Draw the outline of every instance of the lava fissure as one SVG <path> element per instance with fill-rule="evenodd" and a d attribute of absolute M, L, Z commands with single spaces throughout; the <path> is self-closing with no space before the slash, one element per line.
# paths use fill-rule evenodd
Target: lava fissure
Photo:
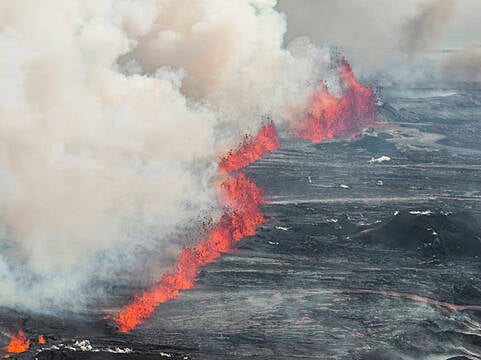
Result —
<path fill-rule="evenodd" d="M 222 173 L 228 173 L 243 168 L 257 160 L 261 159 L 263 155 L 280 147 L 280 143 L 277 135 L 277 131 L 274 123 L 270 122 L 269 124 L 261 128 L 258 134 L 255 138 L 248 136 L 247 135 L 243 143 L 238 149 L 231 151 L 222 158 L 219 164 L 219 171 Z"/>
<path fill-rule="evenodd" d="M 118 311 L 113 318 L 121 332 L 127 332 L 152 316 L 157 306 L 178 296 L 181 291 L 193 288 L 199 268 L 219 258 L 222 254 L 234 251 L 236 243 L 244 237 L 254 235 L 257 227 L 266 221 L 262 208 L 265 201 L 262 190 L 240 170 L 263 157 L 267 153 L 281 147 L 274 122 L 271 122 L 260 129 L 256 137 L 247 137 L 241 145 L 224 156 L 219 163 L 218 171 L 221 175 L 238 171 L 233 175 L 228 176 L 220 185 L 219 189 L 221 202 L 225 209 L 223 214 L 204 239 L 192 248 L 184 247 L 169 272 L 165 273 L 158 282 L 139 295 L 135 295 L 130 303 Z M 374 96 L 371 87 L 365 87 L 357 82 L 351 69 L 347 62 L 343 62 L 340 71 L 341 82 L 345 88 L 344 94 L 340 99 L 330 94 L 327 87 L 323 85 L 312 95 L 306 118 L 300 124 L 296 124 L 295 136 L 317 142 L 335 137 L 355 134 L 363 126 L 374 123 Z M 7 351 L 11 353 L 25 352 L 30 346 L 30 342 L 21 330 L 11 338 Z M 45 343 L 45 339 L 41 335 L 38 339 L 39 344 Z"/>
<path fill-rule="evenodd" d="M 371 86 L 365 87 L 357 81 L 349 64 L 343 60 L 339 71 L 341 84 L 344 88 L 344 94 L 339 98 L 331 94 L 327 86 L 323 84 L 311 96 L 308 109 L 306 115 L 306 119 L 295 125 L 294 136 L 309 140 L 313 143 L 317 143 L 323 140 L 339 137 L 351 136 L 357 134 L 363 127 L 371 125 L 375 123 L 375 97 Z"/>
<path fill-rule="evenodd" d="M 262 224 L 265 220 L 261 206 L 265 201 L 261 189 L 241 171 L 233 176 L 227 177 L 220 185 L 221 204 L 225 207 L 224 213 L 205 239 L 193 248 L 184 247 L 173 265 L 173 270 L 163 275 L 160 282 L 141 294 L 134 297 L 130 303 L 119 311 L 113 319 L 121 331 L 125 332 L 130 330 L 152 315 L 156 307 L 160 304 L 177 297 L 180 291 L 193 288 L 198 270 L 202 266 L 213 261 L 225 253 L 233 251 L 235 243 L 244 237 L 254 235 L 257 227 Z M 262 155 L 279 147 L 279 142 L 274 124 L 263 126 L 255 138 L 243 143 L 237 150 L 232 152 L 221 161 L 220 172 L 237 170 L 259 159 Z"/>
<path fill-rule="evenodd" d="M 171 271 L 163 275 L 159 282 L 140 295 L 136 295 L 130 303 L 121 309 L 113 318 L 120 331 L 125 332 L 134 328 L 152 315 L 158 305 L 177 297 L 181 290 L 194 288 L 197 273 L 200 267 L 211 262 L 220 257 L 222 253 L 232 252 L 236 243 L 244 237 L 254 235 L 257 227 L 266 221 L 261 207 L 265 201 L 261 189 L 240 170 L 236 175 L 227 177 L 220 185 L 221 201 L 225 211 L 206 238 L 193 248 L 184 247 L 175 262 Z M 355 133 L 363 126 L 374 122 L 374 97 L 371 87 L 365 87 L 358 83 L 348 63 L 343 61 L 340 71 L 341 82 L 346 87 L 344 96 L 338 99 L 329 93 L 325 86 L 311 96 L 311 104 L 305 121 L 299 125 L 296 135 L 314 142 Z M 260 159 L 269 152 L 279 148 L 280 144 L 275 124 L 271 122 L 260 129 L 256 137 L 247 137 L 241 145 L 224 156 L 219 163 L 218 169 L 220 174 L 230 173 L 239 170 Z"/>
<path fill-rule="evenodd" d="M 130 304 L 121 309 L 113 319 L 121 331 L 125 332 L 130 330 L 152 315 L 156 307 L 160 304 L 178 296 L 180 291 L 193 288 L 198 270 L 202 266 L 213 261 L 225 253 L 233 251 L 235 243 L 244 237 L 254 235 L 257 227 L 262 224 L 265 220 L 261 206 L 265 201 L 262 194 L 262 190 L 241 171 L 233 176 L 227 177 L 220 185 L 221 204 L 225 207 L 224 213 L 205 239 L 192 249 L 184 247 L 176 260 L 172 270 L 164 275 L 158 283 L 140 295 L 134 297 Z M 221 173 L 237 170 L 259 159 L 266 153 L 279 147 L 279 142 L 274 124 L 271 123 L 261 128 L 257 136 L 247 140 L 236 150 L 224 157 L 219 165 L 219 169 Z"/>
<path fill-rule="evenodd" d="M 233 251 L 235 243 L 244 237 L 254 235 L 256 227 L 262 224 L 265 220 L 261 207 L 264 202 L 261 189 L 254 184 L 243 172 L 239 172 L 233 177 L 228 177 L 220 186 L 224 204 L 227 209 L 205 239 L 192 249 L 184 247 L 174 264 L 173 270 L 164 275 L 159 283 L 143 293 L 139 296 L 135 296 L 131 303 L 119 311 L 114 320 L 122 332 L 129 331 L 144 320 L 151 316 L 157 306 L 178 296 L 180 291 L 193 288 L 199 267 L 211 262 L 221 256 L 221 254 Z"/>
<path fill-rule="evenodd" d="M 20 353 L 24 352 L 28 350 L 30 346 L 30 342 L 22 330 L 19 330 L 16 334 L 12 335 L 7 350 L 8 353 Z"/>

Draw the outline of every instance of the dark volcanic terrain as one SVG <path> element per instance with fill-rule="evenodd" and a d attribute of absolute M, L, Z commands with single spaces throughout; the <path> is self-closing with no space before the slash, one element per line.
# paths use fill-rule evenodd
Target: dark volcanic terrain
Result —
<path fill-rule="evenodd" d="M 31 349 L 17 358 L 60 359 L 344 359 L 481 359 L 481 262 L 481 89 L 473 86 L 456 89 L 384 89 L 385 103 L 378 108 L 379 126 L 351 140 L 328 141 L 315 145 L 299 139 L 282 139 L 282 147 L 246 169 L 257 184 L 262 185 L 269 200 L 264 212 L 270 219 L 254 236 L 240 241 L 238 251 L 204 267 L 198 276 L 198 287 L 159 307 L 153 318 L 127 334 L 117 333 L 112 324 L 97 313 L 90 318 L 70 316 L 69 320 L 1 310 L 2 344 L 8 344 L 8 330 L 21 327 L 29 335 L 44 334 L 47 345 L 32 344 Z M 123 301 L 131 294 L 119 293 L 117 297 Z M 451 305 L 468 305 L 473 307 L 457 308 Z"/>

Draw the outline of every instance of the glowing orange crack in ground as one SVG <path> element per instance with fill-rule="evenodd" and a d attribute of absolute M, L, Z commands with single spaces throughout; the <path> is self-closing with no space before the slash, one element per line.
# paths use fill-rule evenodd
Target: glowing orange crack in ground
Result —
<path fill-rule="evenodd" d="M 261 189 L 242 172 L 239 172 L 235 175 L 227 178 L 220 186 L 222 204 L 225 208 L 225 212 L 206 238 L 193 248 L 183 248 L 174 265 L 173 270 L 164 275 L 158 284 L 153 285 L 149 290 L 145 291 L 139 296 L 135 296 L 129 304 L 120 310 L 113 319 L 121 331 L 125 332 L 130 330 L 151 316 L 157 306 L 178 296 L 180 291 L 193 288 L 198 270 L 202 266 L 213 261 L 225 253 L 233 251 L 235 243 L 244 237 L 254 235 L 257 227 L 262 224 L 265 220 L 261 206 L 265 202 Z M 239 149 L 230 153 L 224 159 L 224 171 L 231 171 L 257 160 L 264 154 L 279 147 L 279 143 L 274 125 L 272 123 L 265 127 L 261 128 L 257 137 L 241 145 Z M 245 154 L 251 150 L 250 156 Z"/>
<path fill-rule="evenodd" d="M 232 251 L 235 243 L 245 236 L 254 235 L 256 227 L 265 221 L 261 207 L 265 201 L 259 188 L 241 172 L 233 178 L 228 178 L 221 186 L 226 211 L 207 238 L 192 249 L 184 248 L 174 264 L 172 271 L 164 275 L 159 282 L 140 295 L 134 296 L 133 300 L 113 317 L 121 332 L 127 332 L 151 316 L 157 306 L 178 296 L 180 291 L 193 288 L 199 267 L 213 261 L 224 253 Z M 354 133 L 362 126 L 374 122 L 374 96 L 371 88 L 362 86 L 355 78 L 351 68 L 346 61 L 342 61 L 339 70 L 340 79 L 346 93 L 339 99 L 330 94 L 326 86 L 321 86 L 320 91 L 312 95 L 307 117 L 299 126 L 296 136 L 308 139 L 314 142 Z M 272 122 L 260 129 L 256 137 L 247 136 L 241 145 L 224 156 L 219 163 L 219 173 L 227 173 L 241 169 L 259 159 L 267 153 L 280 147 L 276 129 Z"/>
<path fill-rule="evenodd" d="M 30 341 L 27 338 L 22 330 L 19 330 L 16 334 L 12 335 L 9 344 L 7 348 L 7 352 L 12 353 L 20 353 L 24 352 L 29 349 L 30 345 Z M 7 358 L 11 356 L 8 354 L 4 357 Z"/>

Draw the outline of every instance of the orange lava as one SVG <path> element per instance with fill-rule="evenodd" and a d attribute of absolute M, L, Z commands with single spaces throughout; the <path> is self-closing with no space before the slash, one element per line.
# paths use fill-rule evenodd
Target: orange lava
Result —
<path fill-rule="evenodd" d="M 38 343 L 41 344 L 45 344 L 46 342 L 45 338 L 41 335 L 38 337 Z"/>
<path fill-rule="evenodd" d="M 340 79 L 344 92 L 343 96 L 339 98 L 331 94 L 326 85 L 322 84 L 317 91 L 311 95 L 310 104 L 306 116 L 307 118 L 296 125 L 295 136 L 309 140 L 315 143 L 328 139 L 351 136 L 356 134 L 364 127 L 375 123 L 375 97 L 371 86 L 365 87 L 357 81 L 350 66 L 347 61 L 343 61 L 340 68 Z"/>
<path fill-rule="evenodd" d="M 213 261 L 225 253 L 233 251 L 236 243 L 245 236 L 255 235 L 255 229 L 265 221 L 261 205 L 265 202 L 261 191 L 242 171 L 233 176 L 229 177 L 220 185 L 221 200 L 225 210 L 220 219 L 205 238 L 192 248 L 183 248 L 170 271 L 163 275 L 159 282 L 141 294 L 135 296 L 131 302 L 120 310 L 113 318 L 121 332 L 126 332 L 134 328 L 152 315 L 158 305 L 177 297 L 182 290 L 194 288 L 197 273 L 200 267 Z M 348 63 L 343 61 L 340 71 L 341 81 L 345 88 L 344 96 L 339 99 L 331 95 L 325 86 L 312 96 L 307 120 L 298 129 L 297 136 L 316 142 L 337 136 L 351 135 L 362 126 L 374 122 L 374 96 L 371 88 L 363 86 L 357 82 Z M 267 153 L 281 147 L 275 126 L 272 122 L 260 129 L 256 137 L 247 136 L 242 144 L 235 150 L 229 152 L 219 163 L 219 173 L 228 173 L 241 169 L 259 159 Z"/>
<path fill-rule="evenodd" d="M 15 334 L 11 337 L 10 342 L 7 348 L 7 352 L 12 353 L 20 353 L 24 352 L 28 350 L 30 346 L 30 342 L 26 337 L 23 331 L 19 330 L 17 334 Z"/>
<path fill-rule="evenodd" d="M 130 330 L 151 316 L 157 306 L 178 296 L 180 291 L 193 288 L 199 267 L 211 262 L 221 256 L 222 253 L 231 252 L 236 242 L 246 236 L 254 235 L 256 227 L 265 221 L 261 207 L 264 202 L 262 192 L 253 182 L 249 180 L 243 172 L 239 172 L 236 176 L 227 178 L 220 186 L 223 204 L 225 208 L 225 212 L 206 238 L 193 248 L 184 248 L 176 260 L 172 270 L 163 276 L 160 282 L 138 296 L 135 296 L 132 302 L 118 312 L 114 318 L 114 320 L 122 333 Z"/>
<path fill-rule="evenodd" d="M 246 136 L 246 137 L 242 145 L 237 149 L 229 152 L 226 156 L 222 158 L 219 164 L 219 171 L 222 173 L 226 173 L 241 169 L 253 162 L 259 160 L 264 155 L 269 152 L 279 148 L 280 144 L 275 126 L 272 122 L 271 123 L 261 128 L 257 136 L 256 137 Z"/>

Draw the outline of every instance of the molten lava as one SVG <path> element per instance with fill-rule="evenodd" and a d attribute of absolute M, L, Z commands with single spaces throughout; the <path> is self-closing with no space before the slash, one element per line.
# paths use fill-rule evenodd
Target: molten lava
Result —
<path fill-rule="evenodd" d="M 38 343 L 41 344 L 45 344 L 46 342 L 45 338 L 41 335 L 38 337 Z"/>
<path fill-rule="evenodd" d="M 147 318 L 151 316 L 157 306 L 178 296 L 180 291 L 193 288 L 199 267 L 211 262 L 221 256 L 221 254 L 233 251 L 235 243 L 246 236 L 254 235 L 256 227 L 262 224 L 265 220 L 261 206 L 265 201 L 261 191 L 243 172 L 239 172 L 235 176 L 227 178 L 220 186 L 221 203 L 225 209 L 224 213 L 205 239 L 193 248 L 184 248 L 176 260 L 171 271 L 162 276 L 160 282 L 138 296 L 134 297 L 130 304 L 121 309 L 114 318 L 121 332 L 129 331 Z M 223 173 L 237 170 L 261 158 L 262 155 L 279 147 L 279 142 L 274 124 L 271 123 L 261 128 L 256 138 L 247 138 L 237 150 L 231 152 L 220 161 L 219 170 Z"/>
<path fill-rule="evenodd" d="M 278 149 L 280 145 L 275 126 L 271 121 L 271 123 L 261 128 L 257 136 L 254 138 L 247 135 L 243 143 L 238 149 L 231 151 L 224 157 L 222 159 L 219 164 L 219 171 L 222 173 L 226 173 L 241 169 L 255 161 L 259 160 L 262 156 L 271 151 Z"/>
<path fill-rule="evenodd" d="M 233 251 L 235 244 L 245 236 L 255 235 L 255 229 L 265 221 L 261 206 L 265 201 L 261 191 L 242 171 L 233 176 L 229 177 L 220 185 L 221 201 L 225 211 L 208 235 L 193 248 L 183 248 L 176 260 L 171 271 L 163 275 L 159 282 L 140 295 L 134 296 L 133 300 L 113 317 L 121 332 L 129 331 L 152 315 L 158 305 L 177 297 L 181 290 L 194 288 L 197 273 L 200 267 L 217 259 L 224 253 Z M 363 126 L 374 122 L 374 96 L 371 88 L 363 86 L 357 82 L 348 63 L 343 61 L 340 71 L 341 82 L 345 88 L 344 95 L 339 99 L 329 93 L 327 87 L 323 87 L 311 97 L 311 104 L 308 111 L 308 119 L 299 126 L 297 136 L 316 142 L 337 136 L 351 135 Z M 240 147 L 228 153 L 219 163 L 219 173 L 228 173 L 241 169 L 259 159 L 265 154 L 278 148 L 280 145 L 275 126 L 272 122 L 261 128 L 256 137 L 246 137 Z"/>
<path fill-rule="evenodd" d="M 156 307 L 160 304 L 178 296 L 180 291 L 193 288 L 199 267 L 211 262 L 219 257 L 224 253 L 232 251 L 235 243 L 244 237 L 255 234 L 255 228 L 265 221 L 261 207 L 264 202 L 261 190 L 241 172 L 234 177 L 227 178 L 221 185 L 222 202 L 225 207 L 225 212 L 206 238 L 194 248 L 184 248 L 178 257 L 171 271 L 163 276 L 160 282 L 133 299 L 131 303 L 119 311 L 114 320 L 119 327 L 120 331 L 127 332 L 152 315 Z"/>
<path fill-rule="evenodd" d="M 17 334 L 15 334 L 11 337 L 10 342 L 7 348 L 7 352 L 12 353 L 19 353 L 24 352 L 29 349 L 30 345 L 30 342 L 26 337 L 23 331 L 19 330 Z"/>
<path fill-rule="evenodd" d="M 344 91 L 343 96 L 339 98 L 331 94 L 326 85 L 322 84 L 317 91 L 311 95 L 309 108 L 308 108 L 305 120 L 296 125 L 295 136 L 317 143 L 323 140 L 354 135 L 359 132 L 361 128 L 375 123 L 375 97 L 371 86 L 365 87 L 357 81 L 350 66 L 346 61 L 342 61 L 340 69 L 340 81 Z"/>

